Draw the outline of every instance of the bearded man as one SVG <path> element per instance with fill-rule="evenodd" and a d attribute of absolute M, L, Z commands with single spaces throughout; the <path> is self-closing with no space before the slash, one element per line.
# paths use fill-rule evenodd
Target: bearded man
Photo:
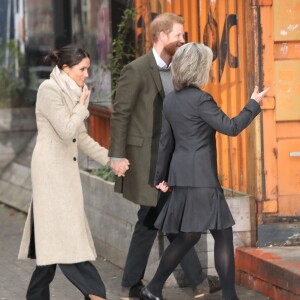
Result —
<path fill-rule="evenodd" d="M 150 31 L 153 41 L 153 48 L 146 54 L 138 58 L 124 67 L 119 80 L 115 98 L 113 102 L 113 111 L 111 117 L 111 139 L 109 153 L 111 160 L 111 166 L 118 177 L 115 186 L 115 191 L 123 194 L 126 199 L 140 205 L 137 222 L 132 237 L 123 274 L 120 299 L 125 300 L 139 299 L 140 291 L 143 286 L 143 279 L 150 252 L 157 234 L 157 230 L 153 225 L 159 212 L 166 200 L 167 193 L 159 193 L 153 185 L 161 127 L 162 111 L 163 100 L 168 93 L 173 90 L 172 80 L 169 67 L 176 50 L 185 43 L 183 21 L 182 17 L 172 13 L 164 13 L 159 15 L 151 22 Z M 214 292 L 221 288 L 217 278 L 204 274 L 196 252 L 193 248 L 181 261 L 181 266 L 193 290 L 195 299 L 207 293 Z M 172 241 L 177 235 L 168 235 L 168 239 Z"/>

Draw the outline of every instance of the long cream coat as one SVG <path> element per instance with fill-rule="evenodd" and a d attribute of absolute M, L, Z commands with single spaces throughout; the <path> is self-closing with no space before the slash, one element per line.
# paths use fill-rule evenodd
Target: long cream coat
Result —
<path fill-rule="evenodd" d="M 38 91 L 36 107 L 36 114 L 38 133 L 36 145 L 33 152 L 31 167 L 32 177 L 33 197 L 26 222 L 19 252 L 19 259 L 27 259 L 32 228 L 31 224 L 34 220 L 35 245 L 37 265 L 45 265 L 61 263 L 74 263 L 96 259 L 96 254 L 91 234 L 84 210 L 83 195 L 77 158 L 78 152 L 78 147 L 95 160 L 104 165 L 108 162 L 107 150 L 99 145 L 88 135 L 83 121 L 89 114 L 87 108 L 77 102 L 64 92 L 55 80 L 52 78 L 42 83 Z"/>

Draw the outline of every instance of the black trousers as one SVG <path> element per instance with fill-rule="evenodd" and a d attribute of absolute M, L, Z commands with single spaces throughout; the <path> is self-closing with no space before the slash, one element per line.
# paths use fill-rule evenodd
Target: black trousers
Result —
<path fill-rule="evenodd" d="M 132 237 L 125 265 L 122 281 L 122 287 L 130 287 L 141 284 L 145 271 L 151 250 L 157 235 L 157 230 L 153 225 L 166 200 L 168 193 L 161 193 L 156 207 L 141 206 L 137 214 L 138 218 Z M 191 287 L 194 287 L 206 278 L 206 274 L 204 274 L 201 264 L 194 248 L 192 248 L 183 259 L 180 264 L 183 271 Z M 171 241 L 177 236 L 175 235 L 168 235 L 167 238 Z"/>
<path fill-rule="evenodd" d="M 88 262 L 84 262 L 73 264 L 58 264 L 63 273 L 71 282 L 74 285 L 80 290 L 85 297 L 85 299 L 90 299 L 87 295 L 94 295 L 99 296 L 105 299 L 106 297 L 106 290 L 103 282 L 98 272 L 92 263 Z M 54 265 L 41 266 L 37 266 L 32 276 L 27 292 L 26 299 L 29 300 L 50 300 L 50 292 L 49 288 L 50 284 L 54 278 L 57 265 L 53 264 Z"/>

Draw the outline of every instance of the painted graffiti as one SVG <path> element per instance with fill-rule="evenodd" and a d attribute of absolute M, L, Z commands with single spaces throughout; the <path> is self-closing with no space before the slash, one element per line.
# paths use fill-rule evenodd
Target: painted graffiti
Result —
<path fill-rule="evenodd" d="M 228 60 L 228 64 L 230 68 L 238 68 L 239 64 L 238 57 L 233 55 L 231 52 L 229 40 L 230 35 L 230 31 L 233 26 L 237 26 L 237 16 L 234 14 L 229 14 L 224 22 L 222 34 L 220 41 L 219 35 L 218 24 L 215 19 L 212 18 L 205 26 L 203 36 L 203 43 L 210 47 L 213 52 L 213 62 L 217 59 L 219 60 L 219 72 L 218 77 L 220 83 L 221 80 L 225 65 L 227 59 Z"/>
<path fill-rule="evenodd" d="M 213 52 L 213 61 L 218 60 L 218 80 L 220 83 L 225 68 L 226 60 L 228 63 L 229 68 L 239 68 L 239 57 L 232 54 L 232 50 L 230 45 L 235 45 L 238 41 L 237 30 L 233 31 L 237 34 L 235 36 L 230 34 L 232 29 L 238 25 L 237 20 L 237 14 L 228 14 L 225 19 L 223 26 L 217 22 L 213 15 L 211 7 L 208 12 L 208 20 L 204 27 L 202 39 L 200 38 L 203 42 L 205 44 L 211 48 Z M 147 46 L 149 47 L 149 43 L 147 44 L 146 31 L 149 27 L 143 15 L 141 14 L 138 19 L 137 24 L 137 29 L 139 29 L 139 33 L 137 35 L 137 44 L 139 51 L 140 56 L 147 51 Z M 158 13 L 151 12 L 150 17 L 151 21 Z M 186 32 L 186 40 L 188 43 L 188 32 Z M 230 38 L 232 39 L 230 44 Z M 220 31 L 222 33 L 220 36 Z"/>

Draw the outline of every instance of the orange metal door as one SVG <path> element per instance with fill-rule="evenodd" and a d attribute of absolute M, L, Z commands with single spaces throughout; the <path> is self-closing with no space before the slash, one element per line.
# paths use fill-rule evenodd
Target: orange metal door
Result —
<path fill-rule="evenodd" d="M 252 34 L 253 26 L 249 17 L 251 8 L 250 1 L 229 0 L 136 0 L 137 16 L 137 41 L 141 54 L 148 50 L 151 45 L 148 28 L 151 19 L 157 14 L 168 11 L 177 13 L 184 17 L 187 42 L 203 42 L 212 48 L 214 56 L 211 81 L 207 89 L 214 97 L 218 104 L 229 116 L 234 117 L 243 107 L 248 100 L 248 88 L 252 89 L 253 83 L 254 53 L 253 49 Z M 259 171 L 260 160 L 256 154 L 259 144 L 259 118 L 257 118 L 256 125 L 245 131 L 237 137 L 233 138 L 218 134 L 217 138 L 218 156 L 218 168 L 220 180 L 223 186 L 239 191 L 255 193 L 256 183 L 256 175 Z"/>
<path fill-rule="evenodd" d="M 269 97 L 268 104 L 265 108 L 263 116 L 264 122 L 263 128 L 264 136 L 264 147 L 265 177 L 266 186 L 265 199 L 262 213 L 266 216 L 289 217 L 300 216 L 300 41 L 300 0 L 273 0 L 270 4 L 261 7 L 261 16 L 263 31 L 263 44 L 266 45 L 263 59 L 264 61 L 264 78 L 266 86 L 271 86 L 273 95 Z"/>

